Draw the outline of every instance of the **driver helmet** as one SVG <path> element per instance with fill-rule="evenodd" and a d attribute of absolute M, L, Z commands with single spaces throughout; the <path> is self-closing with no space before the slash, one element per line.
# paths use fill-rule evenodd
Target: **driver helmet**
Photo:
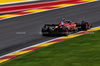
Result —
<path fill-rule="evenodd" d="M 62 21 L 65 21 L 66 19 L 67 18 L 63 18 Z"/>

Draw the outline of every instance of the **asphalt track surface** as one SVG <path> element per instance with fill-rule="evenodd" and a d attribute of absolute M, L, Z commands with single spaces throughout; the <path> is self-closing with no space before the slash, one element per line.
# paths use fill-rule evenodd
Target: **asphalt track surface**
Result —
<path fill-rule="evenodd" d="M 67 8 L 68 7 L 64 8 L 58 9 L 50 11 L 44 12 L 34 14 L 26 15 L 28 16 L 23 16 L 15 18 L 14 18 L 3 20 L 0 21 L 0 56 L 13 51 L 26 47 L 32 45 L 48 40 L 52 39 L 57 37 L 58 36 L 52 37 L 46 37 L 42 36 L 39 32 L 40 32 L 43 25 L 48 23 L 52 24 L 50 23 L 58 23 L 62 20 L 61 19 L 65 17 L 66 18 L 73 21 L 77 22 L 81 22 L 83 20 L 87 21 L 92 24 L 93 24 L 93 27 L 98 26 L 100 26 L 100 1 L 96 2 L 92 2 L 94 3 L 85 4 L 76 6 L 74 6 Z M 22 32 L 24 34 L 19 34 Z"/>

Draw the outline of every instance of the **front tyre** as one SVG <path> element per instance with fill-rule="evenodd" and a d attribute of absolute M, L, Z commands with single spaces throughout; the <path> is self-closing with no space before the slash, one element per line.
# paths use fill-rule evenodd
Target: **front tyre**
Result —
<path fill-rule="evenodd" d="M 81 26 L 82 31 L 83 30 L 87 30 L 89 27 L 89 26 L 88 22 L 82 21 Z"/>

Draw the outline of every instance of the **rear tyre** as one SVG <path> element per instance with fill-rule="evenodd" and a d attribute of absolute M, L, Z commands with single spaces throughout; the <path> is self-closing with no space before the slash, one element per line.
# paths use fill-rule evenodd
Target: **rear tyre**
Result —
<path fill-rule="evenodd" d="M 88 22 L 82 21 L 81 26 L 82 31 L 83 30 L 87 30 L 89 27 L 89 26 Z"/>
<path fill-rule="evenodd" d="M 68 28 L 64 27 L 62 27 L 62 35 L 66 36 L 70 33 L 69 32 Z"/>

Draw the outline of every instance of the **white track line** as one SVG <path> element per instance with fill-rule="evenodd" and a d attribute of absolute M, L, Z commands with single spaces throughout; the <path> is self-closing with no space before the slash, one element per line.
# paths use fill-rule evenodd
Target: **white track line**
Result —
<path fill-rule="evenodd" d="M 13 52 L 6 54 L 2 56 L 0 56 L 0 58 L 4 57 L 11 54 L 22 50 L 27 49 L 31 47 L 33 47 L 44 43 L 49 42 L 53 40 L 55 40 L 66 36 L 64 36 L 56 38 L 43 42 L 33 45 L 23 48 Z M 100 26 L 96 26 L 98 27 L 90 28 L 92 29 L 100 27 Z M 76 33 L 73 34 L 76 34 L 84 31 L 80 31 Z M 72 35 L 71 33 L 69 36 Z"/>
<path fill-rule="evenodd" d="M 42 1 L 40 0 L 27 0 L 25 1 L 20 1 L 8 3 L 0 3 L 0 5 L 7 5 L 12 4 L 23 3 L 27 2 L 31 2 L 35 1 L 33 2 L 38 1 Z"/>
<path fill-rule="evenodd" d="M 97 1 L 94 1 L 83 3 L 73 5 L 69 6 L 61 7 L 57 8 L 44 11 L 33 13 L 31 13 L 23 15 L 16 16 L 7 18 L 1 19 L 0 20 L 3 20 L 13 18 L 21 16 L 24 16 L 34 14 L 43 12 L 55 10 L 63 8 L 75 6 L 79 5 L 86 4 L 98 1 L 99 0 L 95 0 Z"/>

